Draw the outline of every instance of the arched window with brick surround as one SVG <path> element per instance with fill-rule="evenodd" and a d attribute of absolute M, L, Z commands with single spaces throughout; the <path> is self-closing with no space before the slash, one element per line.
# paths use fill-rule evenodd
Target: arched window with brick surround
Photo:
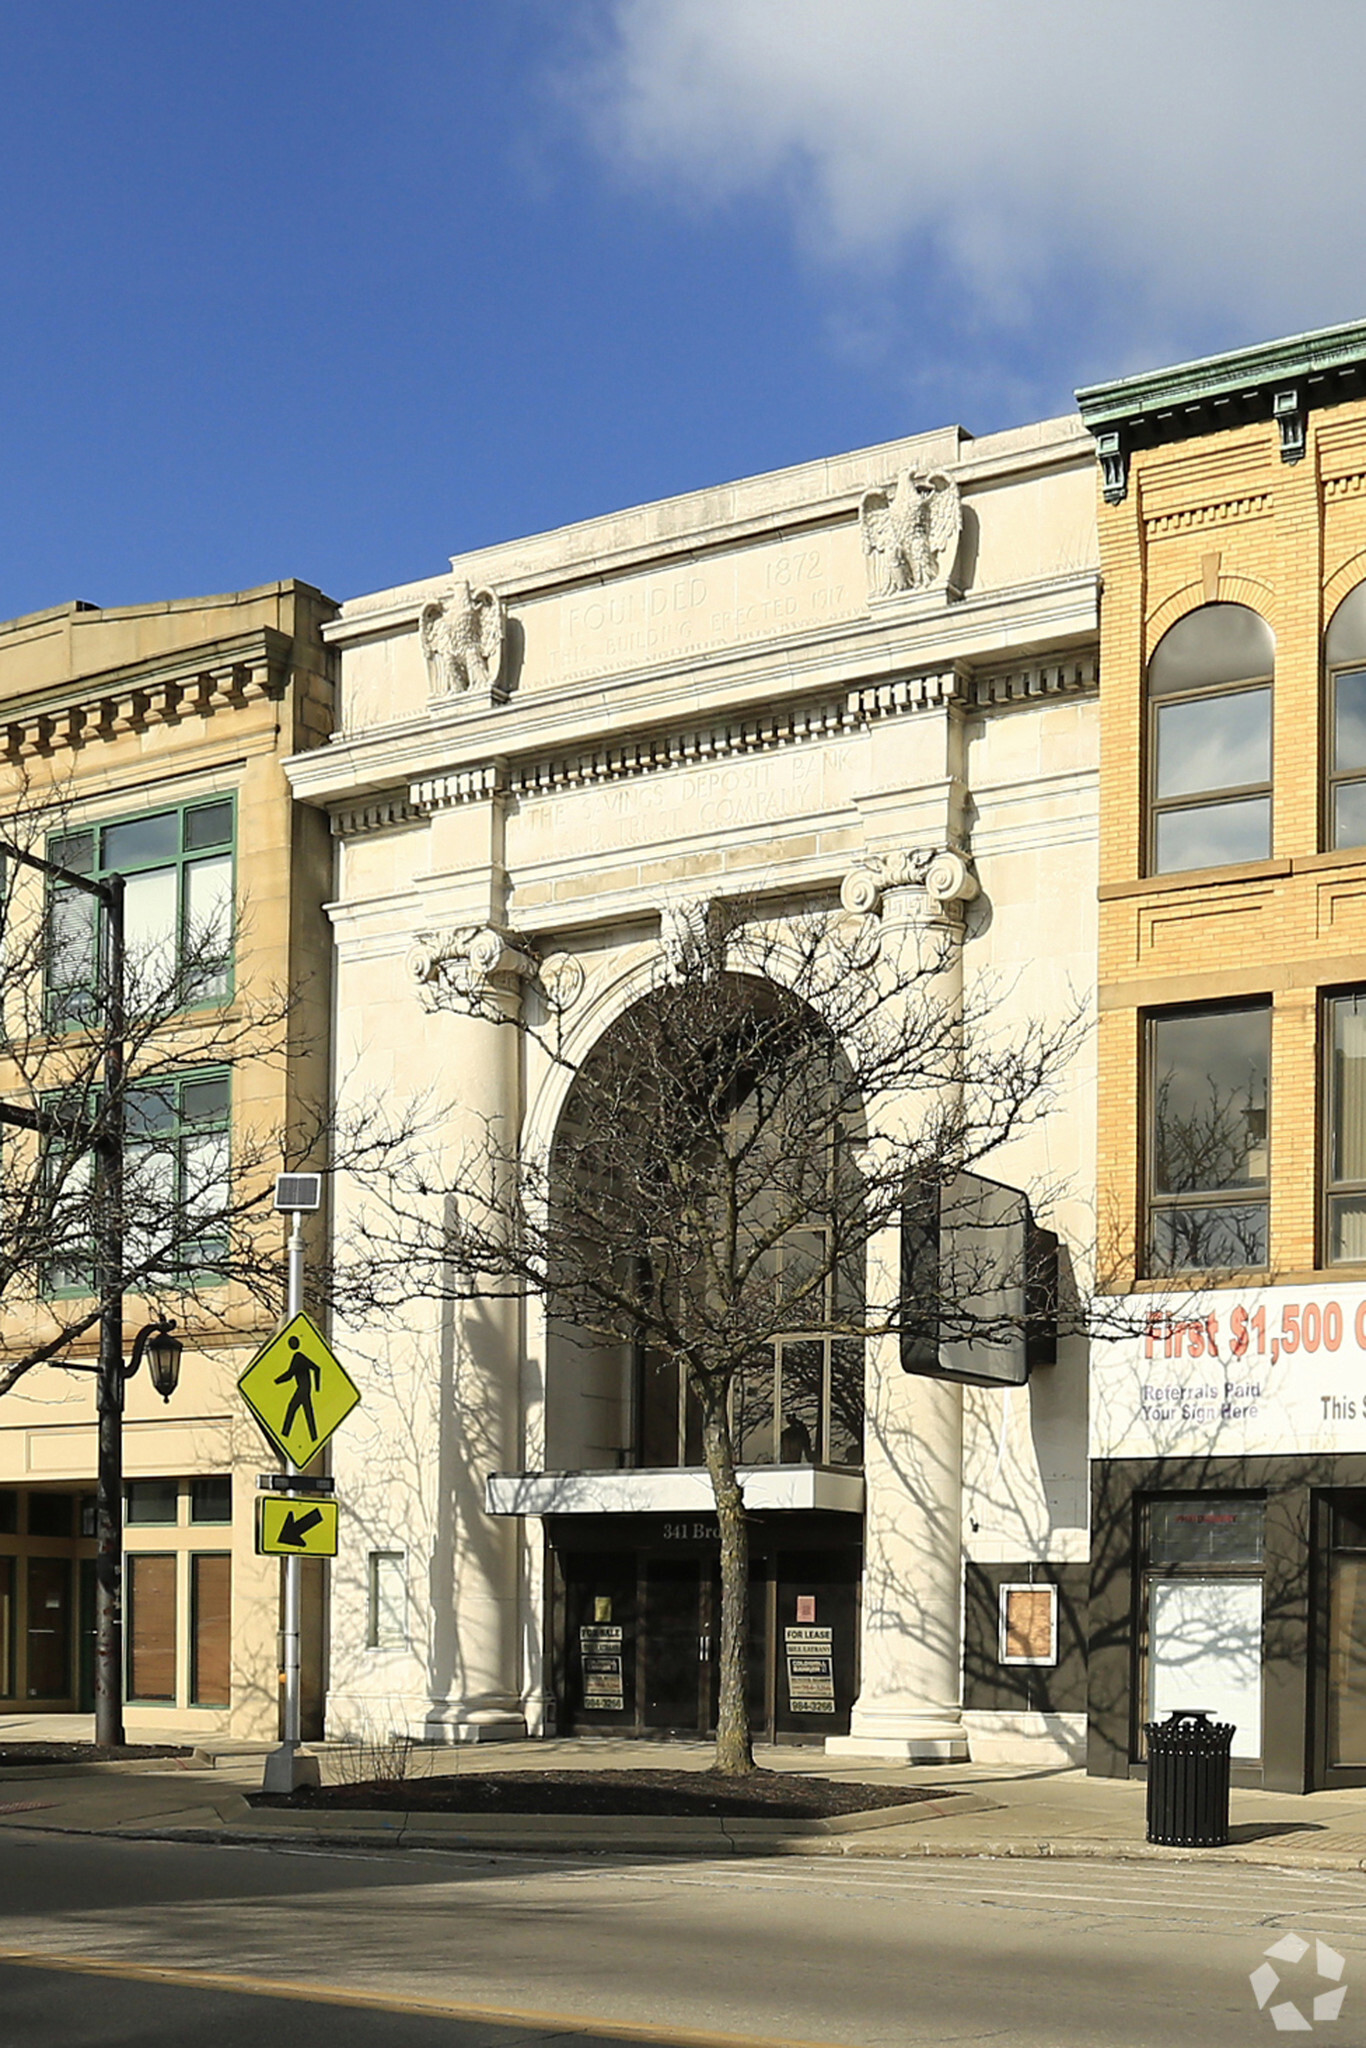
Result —
<path fill-rule="evenodd" d="M 1366 847 L 1366 585 L 1364 581 L 1351 590 L 1336 607 L 1325 633 L 1324 658 L 1326 693 L 1326 789 L 1325 844 L 1330 848 Z"/>
<path fill-rule="evenodd" d="M 1188 612 L 1162 636 L 1148 663 L 1148 872 L 1160 874 L 1260 860 L 1271 854 L 1272 804 L 1271 696 L 1274 665 L 1274 637 L 1268 623 L 1249 606 L 1217 601 Z"/>

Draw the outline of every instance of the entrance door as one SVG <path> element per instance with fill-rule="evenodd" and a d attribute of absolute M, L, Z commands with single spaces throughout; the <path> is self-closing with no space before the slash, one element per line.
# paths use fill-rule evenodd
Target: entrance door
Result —
<path fill-rule="evenodd" d="M 96 1559 L 84 1558 L 80 1562 L 77 1712 L 93 1712 L 95 1705 L 96 1641 Z"/>
<path fill-rule="evenodd" d="M 1322 1783 L 1343 1785 L 1366 1783 L 1366 1492 L 1342 1492 L 1331 1497 L 1327 1589 L 1327 1674 Z"/>
<path fill-rule="evenodd" d="M 29 1556 L 27 1574 L 27 1698 L 66 1702 L 71 1696 L 72 1615 L 71 1610 L 71 1562 L 69 1558 Z"/>
<path fill-rule="evenodd" d="M 702 1609 L 702 1570 L 699 1558 L 648 1557 L 644 1561 L 644 1614 L 640 1645 L 643 1726 L 648 1730 L 696 1733 L 705 1732 L 711 1690 L 712 1636 Z"/>

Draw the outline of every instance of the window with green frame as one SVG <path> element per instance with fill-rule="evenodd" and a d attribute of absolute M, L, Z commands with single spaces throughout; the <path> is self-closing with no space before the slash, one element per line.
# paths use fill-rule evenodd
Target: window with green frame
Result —
<path fill-rule="evenodd" d="M 130 998 L 178 1008 L 221 1001 L 230 994 L 234 890 L 234 805 L 232 797 L 216 797 L 105 824 L 69 829 L 48 838 L 47 855 L 54 863 L 96 880 L 119 874 L 125 879 L 125 940 Z M 94 1015 L 98 985 L 100 916 L 96 898 L 53 882 L 48 909 L 47 1011 L 49 1025 L 80 1024 Z"/>
<path fill-rule="evenodd" d="M 227 1241 L 223 1217 L 230 1200 L 230 1075 L 226 1069 L 206 1069 L 148 1081 L 130 1089 L 126 1098 L 124 1159 L 125 1271 L 135 1287 L 141 1274 L 156 1282 L 210 1278 L 225 1256 Z M 84 1245 L 68 1249 L 47 1268 L 46 1285 L 51 1293 L 89 1293 L 94 1282 L 90 1249 Z M 81 1220 L 87 1225 L 92 1219 L 88 1207 Z"/>

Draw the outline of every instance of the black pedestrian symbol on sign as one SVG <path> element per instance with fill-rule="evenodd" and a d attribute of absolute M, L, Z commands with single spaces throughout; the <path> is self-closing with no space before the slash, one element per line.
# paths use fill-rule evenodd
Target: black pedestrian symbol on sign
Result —
<path fill-rule="evenodd" d="M 310 1441 L 316 1440 L 319 1434 L 315 1418 L 312 1399 L 313 1392 L 321 1387 L 322 1373 L 319 1366 L 300 1352 L 298 1336 L 290 1336 L 287 1343 L 294 1354 L 285 1372 L 275 1378 L 274 1385 L 283 1386 L 292 1382 L 294 1390 L 288 1403 L 280 1433 L 282 1437 L 289 1438 L 296 1416 L 302 1415 Z"/>

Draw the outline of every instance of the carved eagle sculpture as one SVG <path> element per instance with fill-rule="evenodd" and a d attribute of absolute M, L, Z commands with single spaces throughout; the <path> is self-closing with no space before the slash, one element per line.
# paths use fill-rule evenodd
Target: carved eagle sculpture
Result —
<path fill-rule="evenodd" d="M 424 604 L 419 616 L 419 636 L 433 695 L 450 695 L 473 689 L 495 689 L 502 663 L 506 621 L 501 600 L 489 589 L 474 590 L 466 579 L 457 579 L 448 600 Z"/>
<path fill-rule="evenodd" d="M 860 522 L 874 596 L 933 587 L 951 574 L 963 518 L 958 484 L 944 472 L 918 472 L 907 469 L 900 472 L 893 487 L 865 492 L 860 504 Z"/>

